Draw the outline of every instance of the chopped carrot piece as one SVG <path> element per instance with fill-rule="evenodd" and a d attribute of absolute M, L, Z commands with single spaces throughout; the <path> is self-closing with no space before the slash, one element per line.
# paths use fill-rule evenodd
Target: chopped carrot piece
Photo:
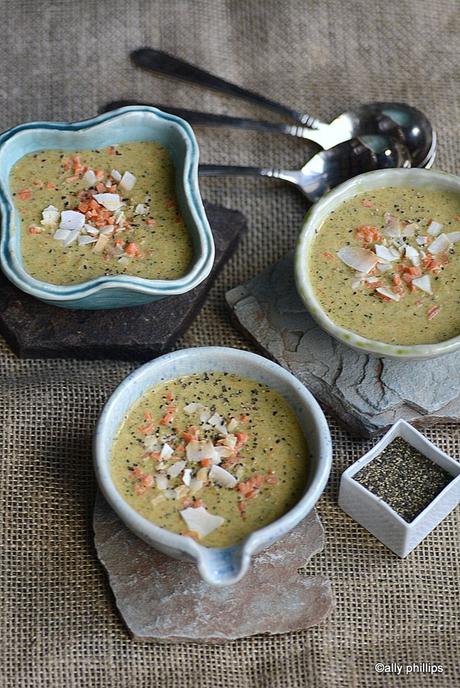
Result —
<path fill-rule="evenodd" d="M 334 260 L 335 258 L 334 254 L 328 251 L 325 251 L 323 254 L 324 257 L 328 260 Z"/>
<path fill-rule="evenodd" d="M 149 434 L 153 431 L 155 426 L 154 425 L 153 423 L 148 423 L 148 424 L 141 426 L 138 427 L 138 431 L 144 434 Z"/>
<path fill-rule="evenodd" d="M 169 389 L 166 395 L 166 399 L 169 401 L 173 401 L 174 397 L 174 395 L 172 391 L 170 390 Z"/>
<path fill-rule="evenodd" d="M 128 256 L 141 257 L 142 257 L 142 254 L 138 247 L 136 243 L 132 241 L 127 244 L 125 248 L 125 252 Z"/>
<path fill-rule="evenodd" d="M 155 220 L 151 218 L 147 218 L 145 221 L 147 225 L 155 225 L 156 223 L 156 221 Z"/>
<path fill-rule="evenodd" d="M 246 414 L 241 414 L 240 417 L 241 422 L 245 423 L 249 422 L 250 418 L 250 416 Z"/>
<path fill-rule="evenodd" d="M 105 174 L 103 170 L 99 169 L 95 171 L 96 180 L 97 179 L 102 180 L 105 176 Z"/>
<path fill-rule="evenodd" d="M 153 475 L 147 475 L 142 479 L 142 483 L 144 487 L 149 488 L 153 486 L 154 482 L 154 480 Z"/>
<path fill-rule="evenodd" d="M 152 416 L 151 412 L 146 410 L 143 415 L 145 421 L 146 420 L 152 420 Z"/>
<path fill-rule="evenodd" d="M 200 465 L 205 468 L 207 468 L 211 466 L 212 464 L 212 459 L 208 458 L 207 458 L 200 460 Z"/>
<path fill-rule="evenodd" d="M 42 230 L 43 229 L 39 227 L 34 225 L 31 225 L 28 229 L 28 233 L 31 235 L 36 235 L 41 234 Z"/>
<path fill-rule="evenodd" d="M 428 320 L 431 320 L 439 314 L 440 310 L 440 306 L 435 305 L 430 308 L 427 313 Z"/>
<path fill-rule="evenodd" d="M 132 474 L 135 478 L 142 479 L 144 476 L 145 475 L 142 469 L 138 466 L 137 466 L 132 470 Z"/>
<path fill-rule="evenodd" d="M 135 486 L 134 484 L 134 491 L 136 495 L 140 496 L 144 494 L 146 490 L 146 488 L 144 485 L 140 484 L 136 484 Z"/>
<path fill-rule="evenodd" d="M 18 197 L 22 200 L 27 201 L 25 200 L 30 200 L 32 197 L 32 191 L 29 189 L 24 189 L 18 193 Z"/>
<path fill-rule="evenodd" d="M 115 150 L 114 146 L 109 146 L 106 151 L 108 155 L 113 155 L 115 154 Z"/>
<path fill-rule="evenodd" d="M 363 199 L 362 204 L 363 207 L 370 208 L 374 208 L 375 206 L 373 202 L 367 199 Z"/>

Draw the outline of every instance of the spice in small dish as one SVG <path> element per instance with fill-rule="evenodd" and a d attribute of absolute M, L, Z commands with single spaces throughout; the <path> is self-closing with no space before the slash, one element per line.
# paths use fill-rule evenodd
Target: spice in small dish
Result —
<path fill-rule="evenodd" d="M 353 476 L 354 480 L 361 484 L 391 507 L 395 511 L 407 522 L 413 521 L 453 479 L 451 475 L 416 449 L 402 438 L 398 436 L 374 459 Z"/>

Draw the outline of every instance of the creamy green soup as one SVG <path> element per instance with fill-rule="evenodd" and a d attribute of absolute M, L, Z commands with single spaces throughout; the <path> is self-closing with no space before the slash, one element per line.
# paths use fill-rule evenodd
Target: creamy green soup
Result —
<path fill-rule="evenodd" d="M 219 547 L 235 544 L 253 531 L 266 525 L 283 515 L 297 502 L 305 489 L 308 472 L 307 446 L 304 435 L 294 413 L 284 398 L 269 388 L 252 380 L 224 373 L 216 372 L 182 377 L 156 386 L 150 390 L 130 409 L 119 430 L 113 445 L 111 469 L 116 487 L 125 500 L 143 516 L 161 527 L 196 539 L 206 546 Z"/>
<path fill-rule="evenodd" d="M 328 316 L 337 324 L 367 338 L 400 345 L 437 343 L 460 334 L 460 193 L 389 187 L 358 195 L 345 202 L 329 215 L 318 229 L 308 257 L 310 278 L 316 296 Z"/>
<path fill-rule="evenodd" d="M 21 220 L 21 248 L 25 270 L 35 278 L 53 284 L 69 284 L 78 283 L 104 275 L 133 275 L 150 279 L 176 279 L 187 273 L 192 259 L 192 242 L 179 210 L 175 192 L 174 165 L 169 152 L 157 142 L 132 142 L 97 150 L 74 151 L 45 150 L 25 156 L 16 163 L 11 172 L 10 185 Z"/>

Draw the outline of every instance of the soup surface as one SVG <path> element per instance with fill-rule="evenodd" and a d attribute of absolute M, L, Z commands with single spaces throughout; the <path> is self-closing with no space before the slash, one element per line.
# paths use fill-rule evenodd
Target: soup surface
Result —
<path fill-rule="evenodd" d="M 150 279 L 176 279 L 187 273 L 192 259 L 192 242 L 179 211 L 175 194 L 174 165 L 169 152 L 158 143 L 149 141 L 122 144 L 103 149 L 72 152 L 57 150 L 45 150 L 25 156 L 16 163 L 11 172 L 10 185 L 21 220 L 21 249 L 25 271 L 35 278 L 53 284 L 68 284 L 79 283 L 104 275 L 133 275 Z"/>
<path fill-rule="evenodd" d="M 460 334 L 460 194 L 423 189 L 389 187 L 357 195 L 332 212 L 318 229 L 309 254 L 309 271 L 314 291 L 324 310 L 335 323 L 370 339 L 401 345 L 437 343 Z"/>
<path fill-rule="evenodd" d="M 205 545 L 213 547 L 227 546 L 238 542 L 251 532 L 272 522 L 289 510 L 300 498 L 306 486 L 308 471 L 307 447 L 303 433 L 293 411 L 283 397 L 267 387 L 252 380 L 224 373 L 215 372 L 182 377 L 156 386 L 148 391 L 129 411 L 119 430 L 113 446 L 111 469 L 116 487 L 127 502 L 143 516 L 165 529 L 193 537 Z"/>

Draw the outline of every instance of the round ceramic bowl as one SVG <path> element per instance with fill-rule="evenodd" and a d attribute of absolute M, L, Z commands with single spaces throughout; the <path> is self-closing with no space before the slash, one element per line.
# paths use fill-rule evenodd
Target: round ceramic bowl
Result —
<path fill-rule="evenodd" d="M 349 200 L 357 194 L 384 187 L 412 187 L 418 189 L 453 191 L 460 193 L 460 177 L 442 172 L 423 169 L 387 169 L 370 172 L 357 176 L 342 184 L 325 196 L 313 206 L 306 216 L 296 249 L 295 262 L 295 276 L 298 292 L 309 312 L 324 330 L 343 343 L 361 352 L 402 360 L 411 360 L 432 358 L 453 352 L 460 347 L 460 335 L 435 344 L 406 345 L 392 344 L 369 339 L 338 325 L 326 314 L 316 297 L 310 281 L 309 268 L 309 254 L 316 232 L 328 215 L 345 201 Z"/>
<path fill-rule="evenodd" d="M 127 377 L 115 391 L 105 406 L 98 422 L 93 443 L 95 468 L 99 485 L 106 499 L 117 514 L 132 531 L 153 547 L 175 558 L 195 561 L 204 580 L 213 585 L 226 585 L 236 583 L 247 571 L 251 555 L 267 547 L 283 536 L 307 516 L 324 490 L 331 469 L 331 441 L 327 422 L 319 406 L 309 391 L 291 374 L 276 364 L 260 356 L 236 349 L 221 347 L 205 347 L 181 350 L 161 357 L 146 364 Z M 253 532 L 240 543 L 224 548 L 211 548 L 203 546 L 191 539 L 169 531 L 157 526 L 139 514 L 125 501 L 116 488 L 111 476 L 110 465 L 113 440 L 125 415 L 134 402 L 149 388 L 161 382 L 185 375 L 211 371 L 224 371 L 253 379 L 272 388 L 285 397 L 295 412 L 304 431 L 310 452 L 310 468 L 307 483 L 300 501 L 282 517 L 265 527 Z"/>
<path fill-rule="evenodd" d="M 32 122 L 9 129 L 0 135 L 0 207 L 2 218 L 2 230 L 0 242 L 0 264 L 7 277 L 20 289 L 51 305 L 77 309 L 103 309 L 138 305 L 190 291 L 208 276 L 212 268 L 214 257 L 214 242 L 201 199 L 198 184 L 198 147 L 192 128 L 180 118 L 146 105 L 122 108 L 84 121 L 72 123 Z M 21 253 L 20 230 L 20 219 L 14 205 L 9 184 L 10 171 L 16 162 L 26 154 L 45 149 L 61 149 L 70 151 L 78 149 L 101 148 L 129 141 L 157 141 L 168 149 L 174 161 L 176 174 L 176 193 L 181 213 L 193 242 L 194 260 L 187 274 L 176 280 L 153 280 L 125 275 L 99 277 L 82 283 L 69 285 L 55 285 L 32 278 L 24 269 Z"/>

